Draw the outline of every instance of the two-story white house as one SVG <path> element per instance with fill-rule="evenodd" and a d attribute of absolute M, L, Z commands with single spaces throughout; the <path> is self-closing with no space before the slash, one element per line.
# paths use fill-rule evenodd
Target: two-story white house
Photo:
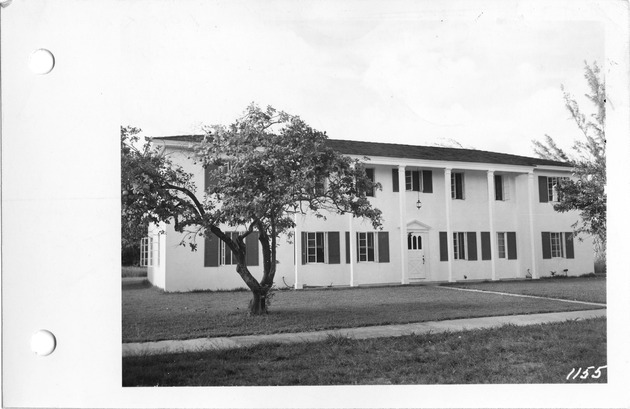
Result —
<path fill-rule="evenodd" d="M 293 240 L 282 237 L 279 241 L 276 283 L 281 287 L 286 285 L 299 289 L 305 286 L 355 286 L 379 284 L 538 278 L 555 274 L 579 275 L 593 272 L 593 253 L 592 238 L 576 239 L 571 226 L 580 218 L 576 212 L 558 213 L 552 209 L 558 198 L 554 187 L 560 178 L 571 177 L 571 166 L 565 163 L 522 156 L 476 150 L 329 139 L 330 147 L 353 158 L 370 158 L 366 162 L 368 176 L 381 184 L 383 189 L 371 193 L 372 204 L 383 212 L 383 229 L 375 232 L 369 222 L 349 215 L 330 215 L 324 220 L 306 215 L 297 216 Z M 214 235 L 207 237 L 196 252 L 180 245 L 182 235 L 174 231 L 171 224 L 151 228 L 143 247 L 143 259 L 148 266 L 148 280 L 165 291 L 184 291 L 200 289 L 233 289 L 245 286 L 235 269 L 230 253 Z M 196 187 L 206 186 L 204 169 L 190 160 L 190 146 L 201 136 L 174 136 L 153 139 L 153 143 L 164 148 L 174 162 L 193 174 Z M 247 243 L 248 264 L 253 275 L 260 279 L 261 256 L 256 238 L 251 236 Z"/>

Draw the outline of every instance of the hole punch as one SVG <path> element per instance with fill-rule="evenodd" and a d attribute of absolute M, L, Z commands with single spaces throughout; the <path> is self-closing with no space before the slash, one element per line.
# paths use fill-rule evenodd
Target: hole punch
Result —
<path fill-rule="evenodd" d="M 46 330 L 39 330 L 32 335 L 31 340 L 31 347 L 32 351 L 41 356 L 48 356 L 55 350 L 56 346 L 56 339 L 54 335 L 50 331 Z"/>
<path fill-rule="evenodd" d="M 52 71 L 55 65 L 55 59 L 52 53 L 49 50 L 41 48 L 43 49 L 38 49 L 32 52 L 29 59 L 29 67 L 32 72 L 36 74 L 42 75 L 47 74 Z"/>

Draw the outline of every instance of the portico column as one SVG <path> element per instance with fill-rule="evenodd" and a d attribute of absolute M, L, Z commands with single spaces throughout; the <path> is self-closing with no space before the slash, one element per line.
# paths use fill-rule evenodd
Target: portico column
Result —
<path fill-rule="evenodd" d="M 534 192 L 534 181 L 535 181 L 533 172 L 528 172 L 528 214 L 530 242 L 531 260 L 531 269 L 532 279 L 539 279 L 538 271 L 537 266 L 537 262 L 535 241 L 534 230 L 534 214 L 533 210 L 535 197 Z"/>
<path fill-rule="evenodd" d="M 350 286 L 352 287 L 356 286 L 355 268 L 357 249 L 356 236 L 353 225 L 353 215 L 350 213 L 348 213 L 349 233 L 349 238 L 350 244 L 349 242 L 350 254 L 349 253 L 350 261 Z"/>
<path fill-rule="evenodd" d="M 401 267 L 401 284 L 409 284 L 409 278 L 407 256 L 407 242 L 406 237 L 407 233 L 406 228 L 406 177 L 405 166 L 398 166 L 398 180 L 399 202 L 399 215 L 400 237 L 400 249 L 401 253 L 400 257 Z"/>
<path fill-rule="evenodd" d="M 494 171 L 490 169 L 487 173 L 488 195 L 489 228 L 490 234 L 491 256 L 491 280 L 497 280 L 496 273 L 496 259 L 498 256 L 498 251 L 496 241 L 496 235 L 493 221 L 494 215 L 495 199 L 494 194 L 495 190 L 494 181 Z"/>
<path fill-rule="evenodd" d="M 448 275 L 448 282 L 454 282 L 453 276 L 452 265 L 453 260 L 452 260 L 454 252 L 453 245 L 453 233 L 451 225 L 451 209 L 452 205 L 451 192 L 451 168 L 445 168 L 444 170 L 445 186 L 444 184 L 445 198 L 446 221 L 447 241 L 447 245 L 448 257 L 447 261 Z"/>
<path fill-rule="evenodd" d="M 299 279 L 299 267 L 301 264 L 301 250 L 302 246 L 301 239 L 301 231 L 299 227 L 298 220 L 298 216 L 296 213 L 294 216 L 295 229 L 294 227 L 294 244 L 295 242 L 294 251 L 294 258 L 295 262 L 294 267 L 294 289 L 302 289 L 303 285 Z"/>

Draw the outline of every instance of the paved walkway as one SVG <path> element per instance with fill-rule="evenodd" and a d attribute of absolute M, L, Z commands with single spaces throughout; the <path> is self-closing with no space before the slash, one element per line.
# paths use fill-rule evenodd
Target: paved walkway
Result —
<path fill-rule="evenodd" d="M 263 343 L 292 343 L 324 340 L 330 336 L 345 336 L 356 339 L 403 336 L 403 335 L 447 332 L 489 328 L 511 324 L 519 326 L 593 318 L 606 316 L 606 309 L 533 314 L 504 316 L 472 318 L 404 324 L 387 325 L 308 332 L 260 335 L 192 339 L 190 340 L 149 342 L 145 343 L 123 343 L 123 357 L 212 350 L 224 350 L 251 346 Z"/>

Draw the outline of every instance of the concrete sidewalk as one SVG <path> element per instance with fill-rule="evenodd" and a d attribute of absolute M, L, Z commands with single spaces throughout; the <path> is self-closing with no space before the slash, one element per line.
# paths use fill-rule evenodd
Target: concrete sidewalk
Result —
<path fill-rule="evenodd" d="M 196 352 L 210 350 L 224 350 L 251 346 L 266 343 L 292 343 L 324 340 L 330 336 L 345 336 L 356 339 L 363 339 L 385 337 L 392 337 L 416 334 L 451 332 L 466 330 L 491 328 L 511 324 L 520 326 L 585 319 L 606 316 L 606 309 L 602 309 L 548 313 L 487 317 L 461 319 L 404 324 L 387 325 L 308 332 L 261 335 L 251 335 L 228 337 L 204 338 L 185 340 L 171 340 L 142 343 L 123 343 L 123 357 L 188 352 Z"/>

